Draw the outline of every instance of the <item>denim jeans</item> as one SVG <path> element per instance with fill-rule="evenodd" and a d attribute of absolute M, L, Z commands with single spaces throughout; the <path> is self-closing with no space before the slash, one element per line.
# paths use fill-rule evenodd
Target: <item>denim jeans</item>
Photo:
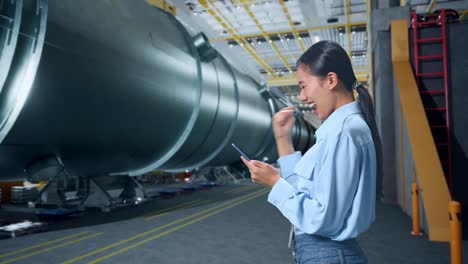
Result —
<path fill-rule="evenodd" d="M 328 238 L 315 235 L 303 234 L 294 236 L 295 243 L 294 247 L 295 251 L 295 257 L 296 263 L 301 264 L 364 264 L 368 263 L 367 258 L 355 239 L 353 239 L 342 241 L 334 241 Z"/>

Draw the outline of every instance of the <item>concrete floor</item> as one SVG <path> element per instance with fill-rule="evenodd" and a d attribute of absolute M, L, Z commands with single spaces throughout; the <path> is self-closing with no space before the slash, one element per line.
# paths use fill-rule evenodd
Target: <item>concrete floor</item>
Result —
<path fill-rule="evenodd" d="M 240 185 L 232 185 L 197 191 L 192 194 L 185 194 L 169 199 L 156 199 L 137 207 L 117 209 L 109 213 L 91 210 L 79 217 L 62 221 L 51 223 L 47 232 L 26 235 L 12 239 L 0 239 L 0 263 L 169 263 L 184 263 L 188 264 L 203 263 L 224 263 L 228 264 L 251 263 L 261 264 L 282 263 L 293 263 L 287 245 L 289 230 L 289 224 L 274 207 L 266 202 L 267 190 L 251 183 L 247 183 Z M 429 242 L 426 236 L 413 238 L 410 234 L 410 220 L 397 206 L 378 204 L 376 223 L 358 239 L 369 259 L 369 263 L 450 263 L 449 248 L 447 243 Z M 464 244 L 465 253 L 468 246 Z"/>

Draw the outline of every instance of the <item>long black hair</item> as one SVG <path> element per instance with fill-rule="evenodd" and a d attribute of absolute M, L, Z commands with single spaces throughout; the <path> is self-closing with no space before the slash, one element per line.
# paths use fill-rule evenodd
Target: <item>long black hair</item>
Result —
<path fill-rule="evenodd" d="M 377 163 L 377 180 L 376 193 L 377 199 L 383 199 L 382 184 L 382 178 L 383 174 L 382 167 L 382 148 L 380 136 L 377 127 L 375 119 L 375 113 L 372 99 L 367 89 L 358 82 L 354 73 L 350 59 L 347 53 L 338 43 L 331 41 L 320 41 L 311 46 L 306 52 L 301 55 L 297 62 L 298 66 L 302 64 L 307 66 L 309 71 L 314 75 L 318 77 L 326 77 L 329 72 L 333 72 L 337 74 L 338 78 L 343 84 L 346 90 L 352 93 L 354 88 L 357 91 L 359 104 L 365 120 L 371 131 L 376 153 Z"/>

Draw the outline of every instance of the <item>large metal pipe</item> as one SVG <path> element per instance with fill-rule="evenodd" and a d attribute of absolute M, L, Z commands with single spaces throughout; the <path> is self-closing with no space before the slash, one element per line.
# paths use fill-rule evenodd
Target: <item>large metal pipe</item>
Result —
<path fill-rule="evenodd" d="M 231 149 L 230 142 L 235 142 L 256 159 L 276 160 L 276 150 L 271 129 L 271 117 L 274 105 L 259 94 L 262 87 L 254 80 L 231 67 L 222 56 L 213 50 L 203 35 L 191 36 L 176 19 L 169 14 L 151 6 L 144 1 L 124 0 L 101 1 L 87 0 L 36 0 L 23 7 L 23 14 L 18 42 L 8 78 L 18 78 L 22 72 L 15 69 L 23 65 L 36 76 L 32 85 L 7 86 L 8 79 L 0 94 L 0 114 L 11 108 L 19 109 L 18 115 L 7 118 L 11 127 L 0 128 L 0 178 L 26 178 L 24 167 L 50 156 L 58 156 L 70 174 L 88 176 L 111 174 L 139 175 L 154 169 L 181 170 L 229 164 L 238 160 L 238 154 Z M 299 150 L 305 150 L 310 144 L 311 129 L 300 118 L 294 132 L 294 141 Z M 28 57 L 17 52 L 25 40 L 32 40 L 36 52 L 23 48 Z M 24 107 L 19 97 L 13 100 L 5 89 L 12 94 L 19 94 L 27 99 Z M 30 28 L 41 29 L 33 34 L 27 32 Z M 23 30 L 23 23 L 36 23 Z M 41 33 L 45 33 L 45 42 L 41 41 Z M 34 65 L 39 55 L 40 61 L 38 67 Z"/>

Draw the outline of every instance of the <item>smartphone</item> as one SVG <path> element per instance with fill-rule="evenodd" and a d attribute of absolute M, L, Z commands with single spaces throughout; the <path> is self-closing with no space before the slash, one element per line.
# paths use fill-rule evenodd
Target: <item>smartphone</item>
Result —
<path fill-rule="evenodd" d="M 241 150 L 233 143 L 232 144 L 232 145 L 243 157 L 249 161 L 250 161 L 250 158 Z"/>

